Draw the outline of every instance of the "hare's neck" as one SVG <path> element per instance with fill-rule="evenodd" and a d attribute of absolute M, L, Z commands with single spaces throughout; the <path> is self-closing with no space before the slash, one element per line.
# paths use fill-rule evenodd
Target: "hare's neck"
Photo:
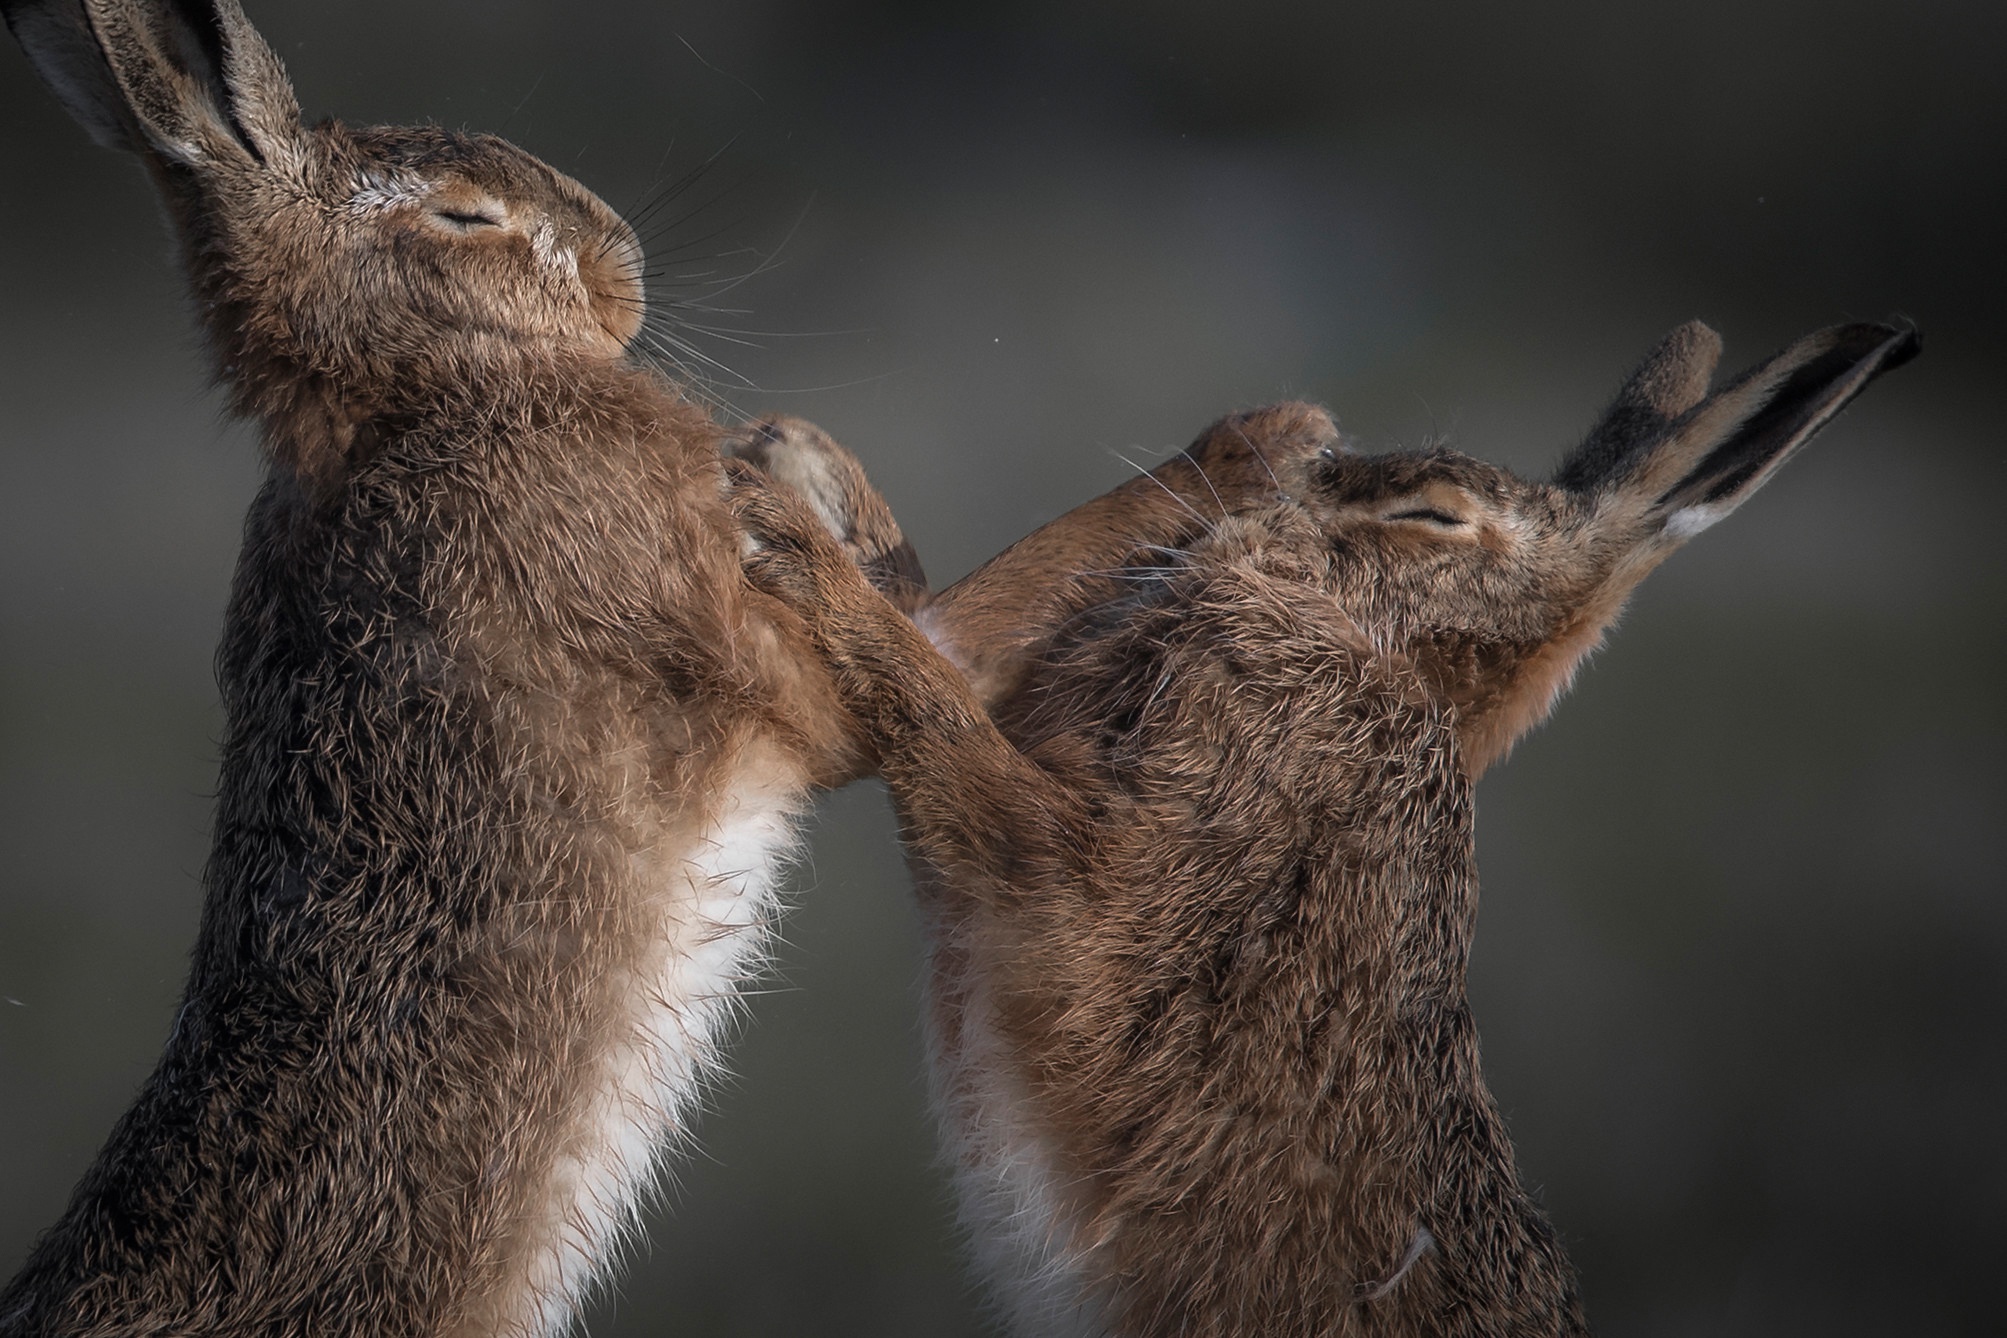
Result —
<path fill-rule="evenodd" d="M 497 339 L 392 356 L 358 353 L 352 364 L 320 365 L 275 342 L 235 335 L 218 339 L 220 364 L 236 411 L 258 422 L 271 458 L 307 480 L 330 479 L 369 457 L 386 441 L 411 430 L 473 444 L 597 431 L 618 437 L 705 441 L 716 430 L 670 383 L 642 364 L 513 345 Z"/>

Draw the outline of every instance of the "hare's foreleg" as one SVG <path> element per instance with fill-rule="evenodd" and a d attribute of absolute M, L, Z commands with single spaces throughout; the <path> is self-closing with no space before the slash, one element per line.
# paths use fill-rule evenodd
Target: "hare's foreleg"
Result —
<path fill-rule="evenodd" d="M 751 579 L 806 622 L 809 635 L 825 657 L 847 706 L 878 749 L 880 773 L 897 799 L 909 847 L 920 859 L 949 875 L 947 883 L 997 887 L 1049 885 L 1067 879 L 1085 822 L 1079 798 L 1017 751 L 996 728 L 956 667 L 941 656 L 918 629 L 871 586 L 807 504 L 742 467 L 733 502 L 756 547 L 745 559 Z"/>
<path fill-rule="evenodd" d="M 1025 672 L 1060 627 L 1123 588 L 1122 578 L 1137 562 L 1153 565 L 1201 540 L 1227 519 L 1269 506 L 1299 485 L 1303 462 L 1338 441 L 1328 417 L 1306 406 L 1288 405 L 1224 419 L 1184 452 L 1039 528 L 945 591 L 930 592 L 918 558 L 859 462 L 822 429 L 802 419 L 774 415 L 752 424 L 727 443 L 727 450 L 799 496 L 876 589 L 915 621 L 932 643 L 960 669 L 976 698 L 987 710 L 1021 686 Z"/>

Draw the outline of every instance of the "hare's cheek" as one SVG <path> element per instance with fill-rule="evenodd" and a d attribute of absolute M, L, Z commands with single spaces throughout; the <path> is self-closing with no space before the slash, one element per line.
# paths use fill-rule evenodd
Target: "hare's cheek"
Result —
<path fill-rule="evenodd" d="M 640 333 L 644 315 L 644 300 L 639 282 L 619 272 L 610 272 L 604 263 L 592 263 L 588 257 L 578 280 L 580 294 L 588 307 L 593 321 L 606 338 L 622 350 Z"/>
<path fill-rule="evenodd" d="M 603 288 L 584 262 L 575 238 L 561 234 L 548 222 L 532 230 L 528 238 L 530 261 L 543 299 L 554 306 L 553 316 L 561 332 L 582 333 L 593 343 L 611 340 L 616 352 L 631 338 L 638 321 L 628 321 L 624 303 Z M 582 319 L 589 328 L 579 330 Z"/>
<path fill-rule="evenodd" d="M 602 300 L 595 304 L 597 322 L 616 351 L 625 350 L 639 334 L 643 316 L 638 308 L 628 308 Z"/>
<path fill-rule="evenodd" d="M 637 296 L 629 296 L 618 291 L 609 292 L 595 288 L 589 297 L 594 322 L 618 349 L 625 349 L 639 334 L 643 324 L 644 312 L 642 300 Z"/>

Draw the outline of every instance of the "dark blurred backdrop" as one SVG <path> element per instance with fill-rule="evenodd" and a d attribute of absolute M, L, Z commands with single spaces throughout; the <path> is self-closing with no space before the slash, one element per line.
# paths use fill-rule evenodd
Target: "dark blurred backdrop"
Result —
<path fill-rule="evenodd" d="M 716 154 L 716 166 L 657 214 L 652 245 L 694 297 L 715 277 L 763 271 L 721 298 L 747 342 L 692 333 L 730 406 L 810 415 L 862 453 L 941 581 L 1175 447 L 1220 412 L 1287 395 L 1324 399 L 1368 449 L 1439 440 L 1535 472 L 1551 464 L 1657 334 L 1695 315 L 1725 332 L 1731 369 L 1816 326 L 1852 318 L 1914 319 L 1927 355 L 1874 389 L 1753 504 L 1656 575 L 1556 720 L 1480 789 L 1484 908 L 1472 974 L 1487 1063 L 1525 1163 L 1581 1266 L 1591 1317 L 1609 1334 L 1997 1333 L 2007 1191 L 2007 708 L 2001 511 L 2007 479 L 1995 383 L 2003 346 L 2007 5 L 1754 0 L 1661 4 L 920 3 L 439 0 L 318 5 L 251 0 L 312 112 L 502 131 L 629 209 Z M 138 167 L 88 145 L 8 42 L 0 53 L 0 1126 L 0 1273 L 11 1272 L 68 1192 L 165 1039 L 195 922 L 219 724 L 209 661 L 256 461 L 204 383 L 164 229 Z M 924 1115 L 915 1024 L 916 939 L 883 795 L 863 786 L 826 803 L 778 966 L 668 1208 L 590 1327 L 595 1334 L 978 1334 L 985 1326 L 963 1274 Z"/>

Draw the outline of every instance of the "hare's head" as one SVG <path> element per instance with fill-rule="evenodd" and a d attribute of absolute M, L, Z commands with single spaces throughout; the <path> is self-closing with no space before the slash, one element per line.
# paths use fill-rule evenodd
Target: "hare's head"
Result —
<path fill-rule="evenodd" d="M 350 418 L 395 408 L 400 388 L 427 394 L 441 377 L 550 354 L 619 358 L 642 322 L 641 251 L 628 226 L 585 188 L 502 140 L 427 127 L 350 129 L 334 122 L 305 126 L 284 69 L 233 0 L 0 0 L 11 29 L 67 108 L 102 143 L 136 152 L 145 160 L 176 218 L 210 335 L 242 407 L 279 419 L 320 408 Z"/>
<path fill-rule="evenodd" d="M 1720 342 L 1707 327 L 1693 323 L 1674 332 L 1645 360 L 1585 442 L 1569 454 L 1550 483 L 1527 482 L 1496 466 L 1450 451 L 1358 456 L 1299 410 L 1267 410 L 1214 428 L 1247 439 L 1282 471 L 1294 504 L 1288 521 L 1324 546 L 1319 576 L 1380 652 L 1407 659 L 1455 708 L 1468 769 L 1478 775 L 1545 715 L 1640 580 L 1681 544 L 1737 507 L 1877 374 L 1906 361 L 1918 347 L 1913 333 L 1873 325 L 1842 325 L 1803 338 L 1714 395 L 1707 393 Z"/>

